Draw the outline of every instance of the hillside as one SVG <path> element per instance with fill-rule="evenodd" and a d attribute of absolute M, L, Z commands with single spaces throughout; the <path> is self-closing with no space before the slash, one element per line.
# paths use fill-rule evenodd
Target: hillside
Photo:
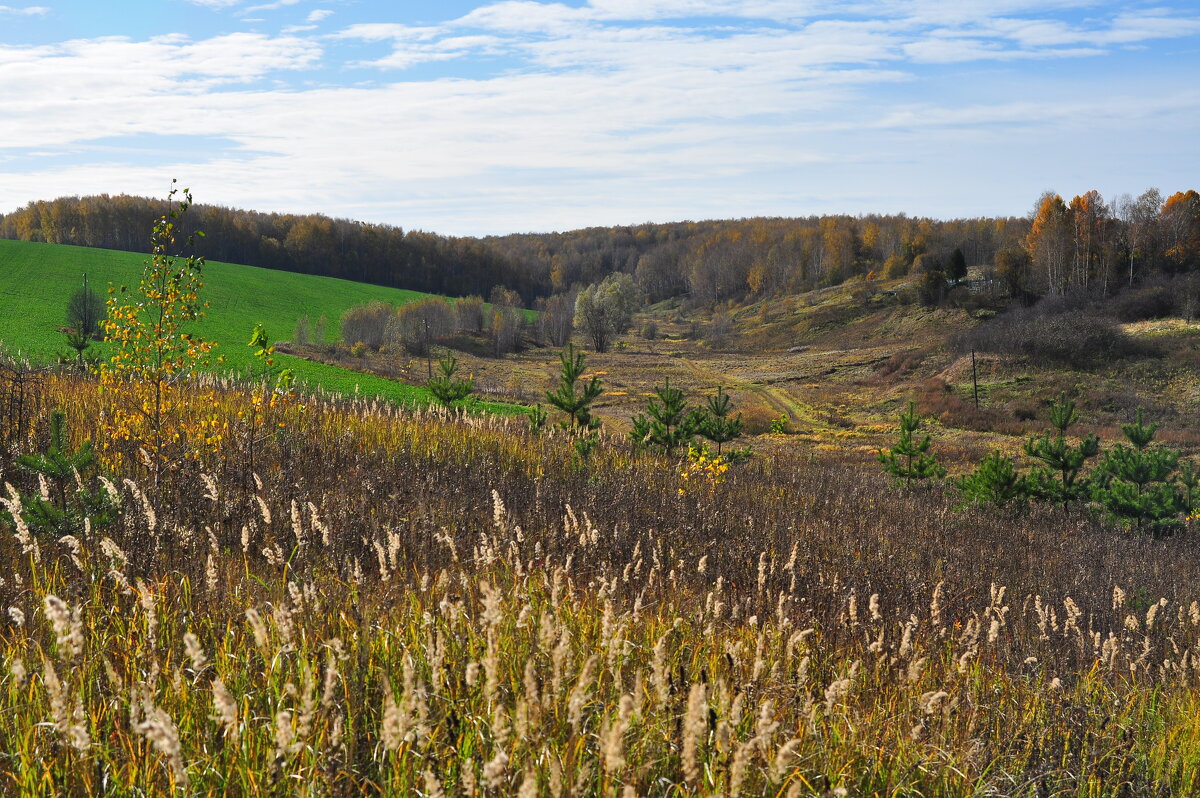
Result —
<path fill-rule="evenodd" d="M 26 430 L 45 430 L 51 408 L 70 407 L 74 445 L 89 438 L 104 450 L 104 470 L 52 482 L 72 497 L 74 513 L 55 529 L 31 514 L 0 541 L 9 570 L 0 593 L 5 688 L 0 693 L 0 791 L 7 795 L 286 795 L 303 783 L 321 795 L 830 796 L 1195 796 L 1200 777 L 1195 658 L 1200 558 L 1193 531 L 1166 539 L 1130 534 L 1078 512 L 1042 507 L 1026 514 L 958 509 L 944 490 L 894 489 L 880 473 L 800 457 L 758 458 L 718 479 L 684 480 L 675 463 L 607 441 L 581 467 L 568 440 L 505 419 L 402 412 L 371 402 L 309 402 L 270 408 L 268 425 L 288 432 L 259 437 L 242 413 L 253 399 L 238 390 L 203 390 L 188 396 L 167 421 L 173 430 L 214 415 L 232 422 L 215 450 L 191 438 L 159 479 L 145 467 L 141 440 L 115 441 L 105 420 L 132 408 L 129 396 L 68 375 L 48 379 Z M 41 451 L 40 438 L 0 419 L 0 465 L 13 486 L 0 520 L 16 519 L 48 488 L 15 464 L 13 454 Z M 77 502 L 94 484 L 116 509 L 84 515 Z"/>
<path fill-rule="evenodd" d="M 326 316 L 325 339 L 336 340 L 338 320 L 346 308 L 378 300 L 397 305 L 430 295 L 331 278 L 211 261 L 206 265 L 204 296 L 211 303 L 206 317 L 197 327 L 197 333 L 218 343 L 218 351 L 230 370 L 243 370 L 251 364 L 252 353 L 246 342 L 255 323 L 263 323 L 273 339 L 290 339 L 298 317 L 306 314 L 314 324 L 322 316 Z M 7 312 L 0 314 L 0 340 L 6 349 L 37 362 L 52 362 L 59 352 L 69 352 L 58 329 L 64 324 L 64 311 L 68 297 L 80 286 L 85 272 L 91 284 L 102 296 L 109 284 L 136 286 L 146 257 L 135 253 L 61 245 L 0 240 L 0 294 Z M 281 354 L 278 365 L 293 369 L 299 381 L 337 393 L 373 395 L 406 403 L 429 401 L 427 391 L 417 387 Z"/>
<path fill-rule="evenodd" d="M 1046 430 L 1048 401 L 1064 391 L 1078 399 L 1082 428 L 1110 441 L 1121 439 L 1120 425 L 1130 422 L 1139 406 L 1163 425 L 1162 438 L 1190 452 L 1200 451 L 1200 387 L 1195 376 L 1200 356 L 1200 325 L 1168 305 L 1138 305 L 1158 295 L 1183 296 L 1183 286 L 1171 283 L 1130 292 L 1119 299 L 1064 307 L 1056 301 L 1008 312 L 1008 298 L 958 289 L 938 308 L 921 304 L 910 280 L 854 281 L 847 284 L 711 312 L 687 309 L 677 301 L 658 302 L 637 314 L 631 331 L 618 337 L 608 353 L 587 352 L 587 369 L 602 376 L 605 389 L 595 408 L 610 429 L 624 433 L 656 385 L 668 380 L 697 404 L 721 385 L 729 391 L 756 449 L 867 464 L 894 441 L 897 413 L 912 399 L 928 420 L 941 456 L 953 467 L 976 463 L 994 447 L 1016 454 L 1026 437 Z M 520 403 L 540 401 L 557 374 L 558 348 L 533 347 L 501 359 L 458 353 L 463 366 L 490 395 Z M 994 351 L 989 339 L 998 337 L 1022 345 L 1039 344 L 1029 353 Z M 1084 352 L 1093 327 L 1112 337 L 1103 351 Z M 769 435 L 771 420 L 783 417 L 788 434 Z M 1075 357 L 1054 358 L 1058 348 L 1082 347 Z M 641 332 L 652 325 L 656 332 L 650 339 Z M 971 349 L 977 348 L 973 371 Z"/>

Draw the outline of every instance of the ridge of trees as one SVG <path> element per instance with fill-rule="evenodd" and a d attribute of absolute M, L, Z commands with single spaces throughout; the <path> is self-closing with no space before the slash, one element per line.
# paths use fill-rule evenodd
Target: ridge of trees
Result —
<path fill-rule="evenodd" d="M 206 232 L 205 255 L 209 259 L 455 296 L 487 295 L 494 285 L 503 284 L 530 300 L 538 294 L 538 286 L 528 273 L 477 239 L 440 236 L 432 233 L 317 215 L 268 213 L 196 204 L 187 223 Z M 162 200 L 124 195 L 95 195 L 33 202 L 0 218 L 0 238 L 75 245 L 148 253 L 151 249 L 144 232 L 148 224 L 168 210 Z"/>
<path fill-rule="evenodd" d="M 540 298 L 573 293 L 614 273 L 631 274 L 651 302 L 688 294 L 695 305 L 811 289 L 884 268 L 906 271 L 918 256 L 961 248 L 968 263 L 990 262 L 996 250 L 1019 242 L 1028 230 L 1028 220 L 1019 218 L 942 221 L 883 215 L 690 221 L 590 228 L 564 232 L 463 238 L 317 215 L 268 213 L 196 204 L 190 223 L 207 232 L 206 255 L 210 259 L 458 296 L 487 295 L 498 283 L 519 294 L 528 307 Z M 145 226 L 165 210 L 161 200 L 124 195 L 95 195 L 32 202 L 0 218 L 0 238 L 148 252 Z"/>
<path fill-rule="evenodd" d="M 208 232 L 205 251 L 209 258 L 457 296 L 486 295 L 498 284 L 516 293 L 527 307 L 551 296 L 570 297 L 613 274 L 629 274 L 650 302 L 685 296 L 690 305 L 706 307 L 805 291 L 862 276 L 962 279 L 963 267 L 982 267 L 996 283 L 1023 301 L 1080 288 L 1106 295 L 1150 275 L 1200 270 L 1200 194 L 1191 189 L 1165 197 L 1155 188 L 1135 198 L 1125 194 L 1109 203 L 1095 190 L 1069 200 L 1048 191 L 1025 217 L 936 220 L 896 215 L 844 215 L 692 221 L 589 228 L 565 232 L 462 238 L 316 215 L 265 213 L 197 204 L 192 223 Z M 101 195 L 34 202 L 0 218 L 0 237 L 148 252 L 143 229 L 164 210 L 161 200 Z"/>

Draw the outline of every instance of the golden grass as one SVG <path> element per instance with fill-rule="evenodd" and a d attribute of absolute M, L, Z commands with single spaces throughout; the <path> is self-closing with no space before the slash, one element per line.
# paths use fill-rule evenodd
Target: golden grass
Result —
<path fill-rule="evenodd" d="M 0 542 L 8 563 L 0 596 L 7 623 L 0 632 L 0 792 L 24 795 L 840 795 L 1190 795 L 1200 788 L 1200 729 L 1196 728 L 1200 560 L 1187 542 L 1132 540 L 1052 512 L 1021 520 L 953 515 L 936 492 L 884 493 L 883 482 L 815 463 L 757 463 L 680 496 L 678 468 L 609 440 L 583 468 L 557 436 L 530 437 L 516 420 L 405 413 L 379 404 L 298 400 L 273 407 L 254 438 L 233 422 L 249 395 L 214 385 L 181 410 L 230 418 L 223 448 L 179 461 L 154 491 L 128 442 L 109 473 L 124 503 L 119 523 L 72 540 L 37 539 L 36 551 L 7 533 Z M 68 406 L 78 436 L 103 436 L 102 413 L 123 398 L 89 383 L 56 377 L 45 384 L 42 407 Z M 4 479 L 25 490 L 38 490 L 5 457 Z"/>

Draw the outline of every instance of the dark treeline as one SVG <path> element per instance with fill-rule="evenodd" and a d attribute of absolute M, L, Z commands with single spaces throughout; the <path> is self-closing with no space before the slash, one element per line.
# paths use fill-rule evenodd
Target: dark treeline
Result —
<path fill-rule="evenodd" d="M 1104 294 L 1151 275 L 1200 269 L 1200 194 L 1182 191 L 1164 199 L 1154 188 L 1135 198 L 1126 195 L 1108 203 L 1094 190 L 1067 202 L 1055 194 L 1044 195 L 1028 217 L 937 220 L 883 215 L 745 219 L 591 228 L 561 233 L 455 238 L 315 215 L 268 214 L 197 204 L 191 221 L 208 234 L 203 251 L 208 258 L 459 296 L 488 295 L 497 284 L 517 292 L 528 306 L 544 296 L 565 295 L 616 272 L 630 273 L 650 301 L 684 296 L 694 307 L 745 301 L 833 285 L 855 277 L 896 277 L 954 272 L 953 263 L 982 268 L 1025 300 L 1078 287 Z M 0 237 L 145 251 L 147 222 L 168 208 L 165 202 L 134 197 L 102 196 L 34 202 L 0 219 Z"/>
<path fill-rule="evenodd" d="M 424 232 L 321 216 L 265 213 L 198 204 L 190 209 L 187 224 L 207 234 L 200 252 L 210 259 L 449 295 L 487 295 L 496 284 L 505 285 L 530 298 L 538 295 L 539 285 L 529 282 L 527 270 L 519 269 L 476 239 L 445 237 Z M 0 219 L 0 238 L 75 245 L 141 252 L 150 251 L 146 233 L 154 219 L 171 209 L 167 201 L 122 195 L 102 195 L 33 202 Z"/>

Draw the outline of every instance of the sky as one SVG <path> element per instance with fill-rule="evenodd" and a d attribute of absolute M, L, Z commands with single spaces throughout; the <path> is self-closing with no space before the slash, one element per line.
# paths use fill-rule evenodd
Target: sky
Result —
<path fill-rule="evenodd" d="M 1156 187 L 1167 193 L 1200 186 L 1200 5 L 1190 0 L 1139 3 L 1077 0 L 378 0 L 0 0 L 0 214 L 38 199 L 102 193 L 165 196 L 172 178 L 191 188 L 197 202 L 268 211 L 315 213 L 455 235 L 531 232 L 691 219 L 891 213 L 940 218 L 1025 215 L 1044 190 L 1072 196 L 1095 188 L 1108 198 Z"/>

